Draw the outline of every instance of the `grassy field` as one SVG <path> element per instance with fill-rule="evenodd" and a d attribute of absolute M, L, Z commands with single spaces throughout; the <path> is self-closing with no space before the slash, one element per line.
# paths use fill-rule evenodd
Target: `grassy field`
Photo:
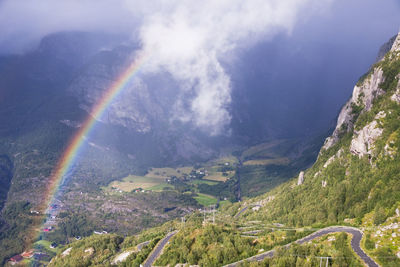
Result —
<path fill-rule="evenodd" d="M 113 181 L 106 187 L 104 189 L 109 191 L 114 190 L 120 190 L 124 192 L 130 192 L 135 189 L 141 188 L 147 190 L 158 191 L 162 191 L 165 187 L 172 188 L 174 187 L 166 182 L 166 180 L 169 177 L 175 176 L 179 177 L 185 174 L 188 175 L 193 169 L 193 167 L 182 167 L 180 168 L 151 168 L 145 176 L 130 175 L 126 177 L 121 180 Z"/>
<path fill-rule="evenodd" d="M 130 192 L 135 189 L 140 188 L 148 190 L 155 190 L 155 191 L 159 190 L 161 191 L 163 187 L 167 187 L 169 186 L 166 182 L 164 177 L 156 177 L 140 176 L 130 175 L 122 179 L 122 181 L 115 181 L 110 184 L 107 188 L 111 190 L 115 189 L 117 190 L 121 190 L 125 192 Z"/>
<path fill-rule="evenodd" d="M 202 184 L 215 185 L 219 183 L 217 182 L 203 179 L 199 180 L 201 179 L 195 179 L 197 180 L 192 180 L 190 183 L 194 185 Z"/>
<path fill-rule="evenodd" d="M 34 246 L 43 246 L 45 250 L 50 251 L 56 253 L 57 253 L 63 249 L 63 248 L 64 247 L 59 245 L 59 246 L 55 248 L 50 248 L 51 242 L 47 240 L 40 240 L 36 242 L 35 241 Z"/>
<path fill-rule="evenodd" d="M 162 191 L 166 188 L 170 189 L 174 189 L 174 186 L 170 184 L 163 183 L 161 184 L 160 184 L 153 186 L 149 188 L 148 189 L 148 190 L 157 191 Z"/>
<path fill-rule="evenodd" d="M 204 206 L 212 205 L 217 203 L 217 199 L 215 197 L 205 194 L 201 193 L 197 193 L 198 196 L 194 197 L 195 200 L 200 204 Z"/>
<path fill-rule="evenodd" d="M 258 159 L 245 161 L 243 164 L 246 165 L 272 165 L 270 164 L 279 165 L 286 165 L 290 163 L 290 160 L 286 157 L 280 157 L 282 158 L 266 159 Z"/>
<path fill-rule="evenodd" d="M 228 171 L 228 176 L 223 176 L 222 172 L 215 172 L 211 171 L 207 177 L 206 175 L 206 179 L 211 181 L 224 182 L 228 179 L 232 177 L 234 175 L 234 171 Z"/>

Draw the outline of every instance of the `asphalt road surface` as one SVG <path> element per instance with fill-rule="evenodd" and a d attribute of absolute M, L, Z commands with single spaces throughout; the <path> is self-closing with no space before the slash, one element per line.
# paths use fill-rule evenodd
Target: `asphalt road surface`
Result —
<path fill-rule="evenodd" d="M 361 259 L 366 265 L 371 267 L 375 267 L 380 266 L 361 249 L 360 244 L 363 235 L 362 231 L 352 227 L 337 226 L 335 227 L 330 227 L 324 228 L 305 237 L 294 242 L 300 244 L 305 243 L 314 239 L 330 233 L 340 232 L 344 232 L 352 234 L 351 247 L 353 250 Z M 227 267 L 235 267 L 242 263 L 246 261 L 261 261 L 266 258 L 274 256 L 275 250 L 271 250 L 266 252 L 265 252 L 243 260 L 233 263 L 224 266 Z M 286 247 L 290 246 L 289 243 Z"/>
<path fill-rule="evenodd" d="M 247 205 L 246 207 L 245 207 L 238 212 L 234 217 L 234 218 L 238 218 L 241 214 L 242 213 L 248 209 Z"/>
<path fill-rule="evenodd" d="M 158 257 L 160 256 L 163 249 L 168 243 L 169 241 L 178 231 L 175 231 L 168 233 L 164 238 L 159 241 L 159 242 L 142 265 L 144 266 L 142 267 L 151 267 Z"/>

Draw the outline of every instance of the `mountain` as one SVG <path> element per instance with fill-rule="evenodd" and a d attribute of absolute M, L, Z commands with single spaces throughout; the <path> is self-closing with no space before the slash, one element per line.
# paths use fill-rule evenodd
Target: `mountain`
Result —
<path fill-rule="evenodd" d="M 321 138 L 311 135 L 305 139 L 287 129 L 268 130 L 268 126 L 252 128 L 251 123 L 256 113 L 249 114 L 243 106 L 242 98 L 238 96 L 231 108 L 233 114 L 240 114 L 240 119 L 234 115 L 230 126 L 233 130 L 217 136 L 209 136 L 209 129 L 194 127 L 189 123 L 172 120 L 174 103 L 178 94 L 177 83 L 166 72 L 159 75 L 147 74 L 133 79 L 109 107 L 102 118 L 97 120 L 94 131 L 86 138 L 71 172 L 69 172 L 55 199 L 60 206 L 59 215 L 54 225 L 60 225 L 54 233 L 41 237 L 64 243 L 73 235 L 86 236 L 99 228 L 125 235 L 129 235 L 191 212 L 199 207 L 225 199 L 235 201 L 242 196 L 255 196 L 263 193 L 313 163 Z M 128 42 L 124 37 L 99 33 L 77 32 L 60 32 L 44 37 L 38 47 L 23 55 L 0 55 L 0 206 L 2 210 L 0 220 L 0 246 L 4 248 L 0 252 L 0 262 L 16 253 L 20 253 L 37 239 L 29 229 L 40 230 L 37 226 L 42 224 L 42 214 L 38 215 L 39 203 L 43 202 L 51 174 L 71 139 L 90 114 L 92 107 L 131 61 L 140 46 L 134 42 Z M 235 171 L 238 164 L 237 157 L 244 162 L 243 174 L 240 180 Z M 148 185 L 143 195 L 134 193 L 144 185 Z M 211 180 L 202 179 L 205 169 Z M 74 225 L 73 232 L 68 225 Z M 257 138 L 253 139 L 255 130 Z"/>
<path fill-rule="evenodd" d="M 240 203 L 221 202 L 218 212 L 205 210 L 187 215 L 186 222 L 175 220 L 156 228 L 145 231 L 138 235 L 126 238 L 115 236 L 93 236 L 81 241 L 70 244 L 52 261 L 51 266 L 79 263 L 81 255 L 85 255 L 85 263 L 89 265 L 117 263 L 121 266 L 138 266 L 159 247 L 165 246 L 164 252 L 154 264 L 179 266 L 183 264 L 207 266 L 220 266 L 258 254 L 273 248 L 278 257 L 269 258 L 273 254 L 248 265 L 253 266 L 319 266 L 323 260 L 334 266 L 363 266 L 363 260 L 356 256 L 356 241 L 349 242 L 351 235 L 333 232 L 319 236 L 308 234 L 330 225 L 343 225 L 352 227 L 326 229 L 355 229 L 362 234 L 361 247 L 372 259 L 367 263 L 374 267 L 376 262 L 383 266 L 398 266 L 400 262 L 400 185 L 399 180 L 400 166 L 400 33 L 381 48 L 377 61 L 357 83 L 350 98 L 340 111 L 335 129 L 322 146 L 315 164 L 291 180 L 278 186 L 265 194 L 254 198 L 246 198 Z M 314 236 L 302 244 L 291 243 L 305 236 Z M 139 243 L 149 241 L 149 246 L 144 250 Z M 101 249 L 99 244 L 113 248 L 106 251 Z M 172 228 L 177 231 L 168 233 Z M 167 237 L 169 242 L 163 241 Z"/>

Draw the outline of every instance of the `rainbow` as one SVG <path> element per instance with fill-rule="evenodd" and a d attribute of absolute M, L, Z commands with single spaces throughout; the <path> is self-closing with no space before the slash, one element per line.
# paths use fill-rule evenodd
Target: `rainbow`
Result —
<path fill-rule="evenodd" d="M 65 176 L 71 169 L 75 162 L 81 148 L 85 142 L 85 137 L 89 135 L 97 120 L 101 119 L 104 112 L 107 108 L 126 86 L 133 76 L 137 73 L 144 62 L 144 53 L 139 53 L 134 61 L 128 67 L 112 84 L 109 89 L 106 90 L 100 99 L 92 108 L 90 114 L 72 138 L 53 171 L 47 187 L 41 210 L 43 211 L 47 210 L 53 201 Z"/>

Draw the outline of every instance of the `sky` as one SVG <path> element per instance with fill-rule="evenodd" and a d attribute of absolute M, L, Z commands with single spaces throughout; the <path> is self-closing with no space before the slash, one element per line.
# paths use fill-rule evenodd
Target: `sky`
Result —
<path fill-rule="evenodd" d="M 301 74 L 289 76 L 292 81 L 300 80 L 325 66 L 330 74 L 342 66 L 346 58 L 354 62 L 337 73 L 344 76 L 340 82 L 326 83 L 323 95 L 318 94 L 315 101 L 325 101 L 326 97 L 333 97 L 332 103 L 320 107 L 323 114 L 328 113 L 332 117 L 338 106 L 349 93 L 349 87 L 373 61 L 374 55 L 381 44 L 395 33 L 400 25 L 400 1 L 396 0 L 234 0 L 134 0 L 83 0 L 54 1 L 50 0 L 2 0 L 0 6 L 0 54 L 24 53 L 35 47 L 44 36 L 59 31 L 98 31 L 124 35 L 140 42 L 144 53 L 150 55 L 144 71 L 149 73 L 168 72 L 179 84 L 181 92 L 173 108 L 176 119 L 192 123 L 198 127 L 208 127 L 212 134 L 218 134 L 228 126 L 233 116 L 229 108 L 232 104 L 235 87 L 244 87 L 251 82 L 251 73 L 258 73 L 260 77 L 252 88 L 254 95 L 264 97 L 271 101 L 271 108 L 264 112 L 279 112 L 273 109 L 274 99 L 286 96 L 292 101 L 279 103 L 288 106 L 295 104 L 296 96 L 315 96 L 315 87 L 323 81 L 316 80 L 299 86 L 294 82 L 287 82 L 280 86 L 278 82 L 285 78 L 282 74 L 287 69 Z M 259 68 L 253 66 L 260 58 L 264 58 Z M 247 81 L 241 86 L 236 85 L 235 80 Z M 312 72 L 303 72 L 305 66 Z M 322 72 L 329 79 L 336 79 Z M 239 67 L 228 67 L 237 63 Z M 279 74 L 271 75 L 279 69 Z M 264 103 L 259 103 L 261 111 Z M 297 108 L 308 108 L 301 105 Z M 335 86 L 342 88 L 335 90 Z"/>

